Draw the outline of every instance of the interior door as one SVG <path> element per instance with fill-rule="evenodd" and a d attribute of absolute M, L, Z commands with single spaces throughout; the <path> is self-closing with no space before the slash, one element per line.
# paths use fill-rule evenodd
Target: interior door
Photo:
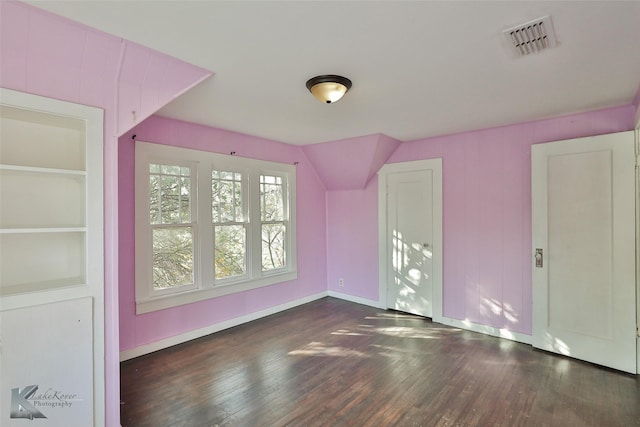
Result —
<path fill-rule="evenodd" d="M 615 134 L 534 145 L 532 151 L 533 295 L 533 345 L 539 348 L 636 374 L 635 217 L 634 160 L 633 131 Z"/>
<path fill-rule="evenodd" d="M 391 253 L 387 291 L 387 307 L 406 312 L 428 317 L 433 317 L 432 291 L 433 279 L 432 247 L 433 243 L 433 178 L 431 170 L 412 171 L 391 173 L 387 178 L 388 222 L 387 229 Z"/>

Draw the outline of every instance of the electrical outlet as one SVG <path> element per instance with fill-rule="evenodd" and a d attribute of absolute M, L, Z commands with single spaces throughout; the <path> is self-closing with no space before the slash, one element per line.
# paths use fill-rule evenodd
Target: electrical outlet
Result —
<path fill-rule="evenodd" d="M 338 283 L 339 287 L 344 287 L 344 280 L 343 278 L 339 278 Z"/>

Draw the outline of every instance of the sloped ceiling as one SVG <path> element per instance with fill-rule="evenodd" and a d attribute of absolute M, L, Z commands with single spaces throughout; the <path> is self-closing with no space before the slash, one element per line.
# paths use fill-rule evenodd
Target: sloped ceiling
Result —
<path fill-rule="evenodd" d="M 314 167 L 324 184 L 327 190 L 347 190 L 364 189 L 373 177 L 400 144 L 397 140 L 381 134 L 372 135 L 304 146 L 303 151 Z"/>
<path fill-rule="evenodd" d="M 118 94 L 118 135 L 120 136 L 170 102 L 212 75 L 209 71 L 161 53 L 127 41 L 123 41 L 121 57 L 119 66 L 117 86 Z"/>

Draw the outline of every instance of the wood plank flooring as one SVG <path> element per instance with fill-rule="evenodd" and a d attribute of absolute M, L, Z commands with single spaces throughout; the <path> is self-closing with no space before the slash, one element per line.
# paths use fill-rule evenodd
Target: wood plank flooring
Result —
<path fill-rule="evenodd" d="M 535 350 L 530 346 L 436 324 L 427 319 L 373 308 L 331 298 L 325 298 L 281 313 L 129 361 L 121 363 L 121 421 L 123 427 L 304 426 L 538 426 L 640 426 L 640 378 L 575 360 Z"/>

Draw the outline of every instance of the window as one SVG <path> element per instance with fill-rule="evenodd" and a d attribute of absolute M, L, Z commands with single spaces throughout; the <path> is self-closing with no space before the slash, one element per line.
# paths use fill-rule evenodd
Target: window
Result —
<path fill-rule="evenodd" d="M 243 179 L 243 174 L 238 172 L 212 170 L 212 218 L 214 226 L 214 263 L 215 279 L 220 280 L 227 278 L 240 277 L 246 275 L 246 264 L 248 216 L 245 210 L 246 202 L 244 198 L 247 187 Z"/>
<path fill-rule="evenodd" d="M 136 142 L 136 300 L 138 314 L 296 279 L 295 218 L 295 166 L 141 142 Z"/>
<path fill-rule="evenodd" d="M 191 168 L 185 166 L 150 163 L 149 168 L 149 224 L 151 229 L 153 261 L 152 266 L 152 283 L 154 292 L 192 286 L 195 282 L 194 273 L 194 224 L 191 213 Z"/>
<path fill-rule="evenodd" d="M 265 175 L 260 175 L 260 194 L 261 226 L 262 248 L 262 271 L 276 271 L 285 267 L 286 250 L 285 245 L 286 233 L 285 216 L 286 206 L 284 198 L 285 191 L 283 178 L 279 176 Z"/>

